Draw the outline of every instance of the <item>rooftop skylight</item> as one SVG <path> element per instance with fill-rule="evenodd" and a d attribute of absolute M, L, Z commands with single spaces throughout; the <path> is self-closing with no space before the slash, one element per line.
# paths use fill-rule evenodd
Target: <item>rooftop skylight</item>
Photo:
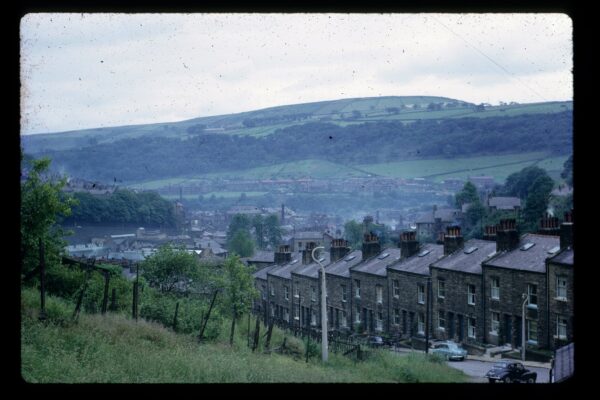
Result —
<path fill-rule="evenodd" d="M 390 255 L 390 253 L 385 253 L 381 255 L 377 258 L 380 259 L 384 259 Z"/>
<path fill-rule="evenodd" d="M 464 250 L 465 255 L 466 254 L 470 254 L 477 250 L 478 248 L 479 247 L 472 246 Z"/>
<path fill-rule="evenodd" d="M 560 250 L 560 246 L 556 246 L 552 248 L 548 251 L 548 254 L 553 254 L 559 251 Z"/>
<path fill-rule="evenodd" d="M 523 245 L 520 249 L 520 250 L 525 251 L 529 250 L 529 249 L 535 245 L 535 243 L 527 243 Z"/>
<path fill-rule="evenodd" d="M 357 255 L 352 255 L 348 256 L 346 259 L 345 257 L 345 261 L 349 261 L 353 260 L 356 256 Z"/>
<path fill-rule="evenodd" d="M 431 249 L 427 249 L 422 251 L 418 254 L 418 257 L 423 257 L 430 253 L 431 251 Z"/>

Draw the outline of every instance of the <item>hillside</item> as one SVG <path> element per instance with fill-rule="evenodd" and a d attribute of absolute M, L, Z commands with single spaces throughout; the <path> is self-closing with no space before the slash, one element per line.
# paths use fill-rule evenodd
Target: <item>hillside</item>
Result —
<path fill-rule="evenodd" d="M 487 107 L 482 111 L 476 111 L 473 104 L 443 97 L 419 96 L 395 96 L 389 97 L 346 99 L 273 107 L 260 110 L 217 116 L 201 117 L 183 121 L 90 129 L 21 136 L 22 142 L 26 152 L 34 154 L 50 150 L 64 150 L 83 147 L 103 143 L 110 143 L 129 138 L 150 137 L 183 138 L 201 133 L 207 134 L 212 133 L 255 136 L 259 137 L 273 134 L 279 129 L 311 122 L 321 122 L 325 121 L 342 126 L 366 122 L 381 121 L 396 121 L 411 122 L 419 120 L 471 117 L 484 118 L 493 116 L 554 113 L 572 109 L 572 102 L 556 102 L 494 106 Z M 430 104 L 441 105 L 437 107 L 428 108 Z"/>
<path fill-rule="evenodd" d="M 21 375 L 26 382 L 35 383 L 221 383 L 298 382 L 390 382 L 466 382 L 467 378 L 462 372 L 419 354 L 400 357 L 386 352 L 376 352 L 366 361 L 356 363 L 348 358 L 331 353 L 328 365 L 322 365 L 317 356 L 311 358 L 309 364 L 303 359 L 273 353 L 265 355 L 261 349 L 254 353 L 246 346 L 246 332 L 244 327 L 238 328 L 233 348 L 228 345 L 228 328 L 224 327 L 222 337 L 199 345 L 193 335 L 178 334 L 158 324 L 140 319 L 137 323 L 124 315 L 110 313 L 104 316 L 82 313 L 77 324 L 68 321 L 74 305 L 58 297 L 48 296 L 46 304 L 50 320 L 46 323 L 38 322 L 39 292 L 34 289 L 24 289 L 22 293 L 21 310 Z M 282 343 L 284 333 L 275 327 L 272 342 L 275 348 Z M 287 340 L 302 349 L 304 343 L 290 335 Z"/>

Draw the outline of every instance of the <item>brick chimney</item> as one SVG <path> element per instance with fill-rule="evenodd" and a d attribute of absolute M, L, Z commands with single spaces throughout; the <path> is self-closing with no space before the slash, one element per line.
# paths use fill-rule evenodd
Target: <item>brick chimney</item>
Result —
<path fill-rule="evenodd" d="M 461 228 L 458 226 L 450 226 L 446 228 L 446 233 L 444 236 L 444 256 L 452 253 L 459 249 L 464 248 L 464 239 L 461 234 Z"/>
<path fill-rule="evenodd" d="M 362 250 L 362 254 L 363 260 L 365 260 L 376 255 L 380 253 L 381 249 L 378 236 L 372 233 L 365 233 L 363 239 Z"/>
<path fill-rule="evenodd" d="M 288 245 L 281 245 L 278 247 L 278 251 L 274 253 L 274 260 L 275 264 L 283 264 L 291 261 L 291 253 L 290 246 Z"/>
<path fill-rule="evenodd" d="M 556 236 L 560 236 L 561 230 L 559 223 L 559 219 L 556 217 L 554 217 L 547 213 L 544 213 L 544 216 L 540 219 L 540 223 L 538 233 L 544 235 Z"/>
<path fill-rule="evenodd" d="M 496 252 L 505 251 L 509 251 L 514 249 L 518 247 L 519 243 L 519 235 L 516 226 L 516 219 L 502 219 L 497 226 L 496 231 Z"/>
<path fill-rule="evenodd" d="M 437 233 L 436 244 L 441 245 L 445 244 L 444 243 L 444 232 L 439 232 Z"/>
<path fill-rule="evenodd" d="M 307 243 L 305 248 L 302 252 L 302 264 L 306 265 L 312 263 L 313 261 L 312 257 L 312 253 L 313 249 L 317 246 L 315 242 L 310 242 L 308 243 Z"/>
<path fill-rule="evenodd" d="M 492 225 L 488 225 L 484 227 L 484 228 L 483 240 L 492 241 L 496 241 L 497 239 L 497 226 Z"/>
<path fill-rule="evenodd" d="M 564 220 L 560 228 L 560 248 L 563 249 L 569 247 L 574 247 L 573 234 L 573 210 L 569 211 L 571 212 L 566 212 L 564 216 Z"/>
<path fill-rule="evenodd" d="M 399 246 L 401 250 L 401 259 L 407 258 L 415 254 L 419 251 L 419 242 L 416 237 L 416 231 L 406 231 L 401 233 L 400 238 Z"/>
<path fill-rule="evenodd" d="M 349 246 L 349 242 L 343 239 L 333 239 L 331 243 L 330 252 L 330 262 L 334 262 L 342 258 L 352 250 Z"/>

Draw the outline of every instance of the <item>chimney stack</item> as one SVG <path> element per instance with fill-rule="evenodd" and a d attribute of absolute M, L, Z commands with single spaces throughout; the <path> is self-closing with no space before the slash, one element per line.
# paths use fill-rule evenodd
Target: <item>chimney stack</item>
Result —
<path fill-rule="evenodd" d="M 519 243 L 519 235 L 516 226 L 516 219 L 502 219 L 498 225 L 496 229 L 496 252 L 505 251 L 509 251 L 514 249 L 518 247 Z"/>
<path fill-rule="evenodd" d="M 573 210 L 569 211 L 571 212 L 566 212 L 564 216 L 564 220 L 561 225 L 560 234 L 560 248 L 563 249 L 569 247 L 574 248 L 573 233 Z"/>
<path fill-rule="evenodd" d="M 274 260 L 275 264 L 284 264 L 291 261 L 291 253 L 290 246 L 288 245 L 280 245 L 277 252 L 274 253 Z"/>
<path fill-rule="evenodd" d="M 441 245 L 445 244 L 444 243 L 444 232 L 438 232 L 437 235 L 436 244 Z"/>
<path fill-rule="evenodd" d="M 401 233 L 400 238 L 400 246 L 401 252 L 400 254 L 402 259 L 407 258 L 415 254 L 419 251 L 419 242 L 416 237 L 416 231 L 406 231 Z"/>
<path fill-rule="evenodd" d="M 310 242 L 308 243 L 307 243 L 305 248 L 302 252 L 302 264 L 306 265 L 312 263 L 313 261 L 312 256 L 312 252 L 315 247 L 317 247 L 315 242 Z"/>
<path fill-rule="evenodd" d="M 347 254 L 351 251 L 349 246 L 349 242 L 343 239 L 333 239 L 331 243 L 330 252 L 330 262 L 332 263 L 343 258 Z"/>
<path fill-rule="evenodd" d="M 560 236 L 561 230 L 559 223 L 559 219 L 556 217 L 552 217 L 549 213 L 545 213 L 543 217 L 540 220 L 540 225 L 538 231 L 539 234 L 545 235 L 556 236 Z"/>
<path fill-rule="evenodd" d="M 483 240 L 492 241 L 496 241 L 497 239 L 497 226 L 492 225 L 488 225 L 484 227 L 484 229 Z"/>
<path fill-rule="evenodd" d="M 381 249 L 378 236 L 372 233 L 365 233 L 363 239 L 362 250 L 362 254 L 363 260 L 370 258 L 380 253 Z"/>
<path fill-rule="evenodd" d="M 464 247 L 464 239 L 461 235 L 461 228 L 458 226 L 448 226 L 446 234 L 444 237 L 444 255 L 450 254 Z"/>

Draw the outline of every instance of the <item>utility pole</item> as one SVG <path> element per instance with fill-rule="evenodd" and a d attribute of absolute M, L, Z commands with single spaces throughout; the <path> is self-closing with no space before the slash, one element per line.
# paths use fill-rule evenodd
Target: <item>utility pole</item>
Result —
<path fill-rule="evenodd" d="M 322 278 L 321 283 L 321 319 L 322 341 L 322 361 L 327 363 L 328 359 L 328 328 L 327 323 L 326 300 L 326 285 L 325 270 L 319 259 L 315 258 L 315 251 L 319 249 L 324 249 L 323 245 L 313 249 L 311 255 L 314 261 L 318 263 L 321 269 L 321 274 Z"/>
<path fill-rule="evenodd" d="M 529 299 L 529 298 L 528 294 L 523 293 L 522 297 L 523 297 L 524 300 L 522 306 L 522 330 L 521 334 L 522 338 L 522 350 L 521 348 L 522 354 L 522 361 L 525 361 L 526 349 L 526 342 L 525 338 L 526 332 L 525 333 L 526 326 L 525 322 L 526 318 L 526 307 L 525 307 Z"/>
<path fill-rule="evenodd" d="M 426 291 L 427 289 L 426 300 L 426 334 L 425 353 L 428 354 L 429 350 L 430 325 L 430 321 L 431 315 L 430 316 L 431 288 L 431 278 L 427 278 L 427 286 Z"/>

